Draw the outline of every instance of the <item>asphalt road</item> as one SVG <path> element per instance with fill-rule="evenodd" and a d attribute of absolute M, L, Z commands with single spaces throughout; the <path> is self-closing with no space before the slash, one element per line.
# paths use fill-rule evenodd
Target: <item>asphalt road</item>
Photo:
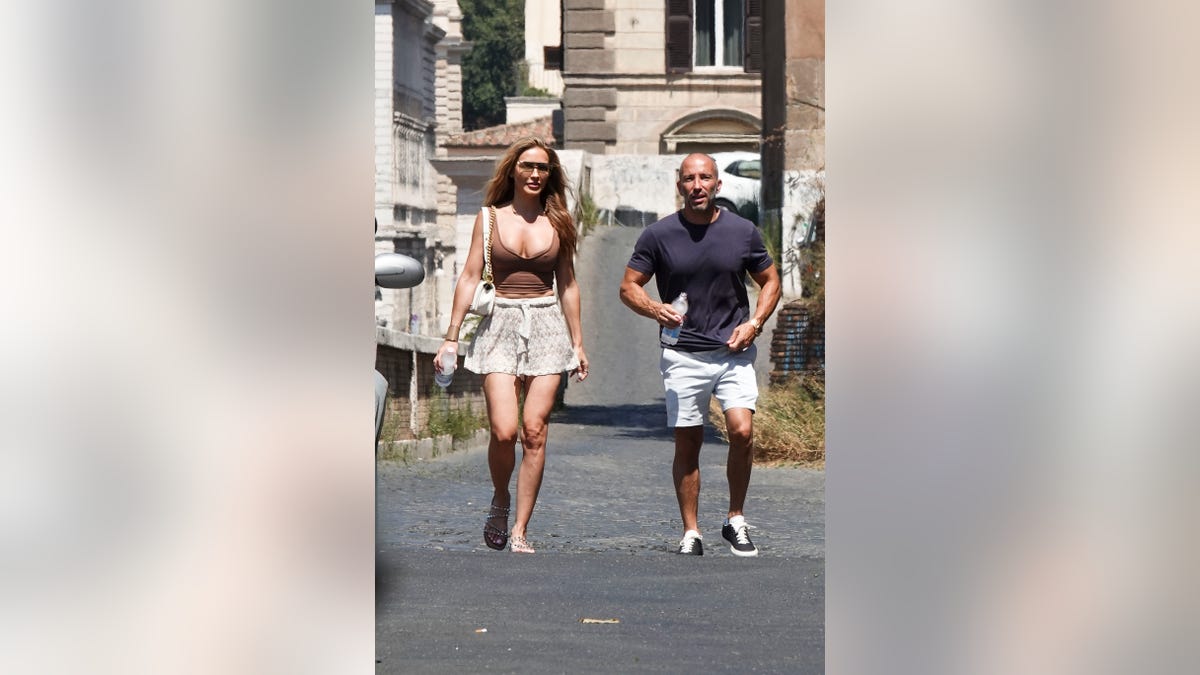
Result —
<path fill-rule="evenodd" d="M 569 383 L 565 399 L 568 405 L 616 405 L 650 403 L 663 400 L 664 394 L 658 367 L 661 350 L 657 341 L 658 327 L 654 322 L 631 311 L 619 299 L 620 281 L 641 228 L 611 226 L 598 228 L 584 238 L 577 261 L 577 275 L 580 287 L 585 344 L 591 364 L 589 379 L 584 383 Z M 657 299 L 655 284 L 652 280 L 646 287 L 651 297 Z"/>
<path fill-rule="evenodd" d="M 824 472 L 798 468 L 755 468 L 745 511 L 761 555 L 750 560 L 733 556 L 719 534 L 727 503 L 724 444 L 711 432 L 701 455 L 701 525 L 706 554 L 698 558 L 673 554 L 682 530 L 671 482 L 672 440 L 665 424 L 654 327 L 619 304 L 616 293 L 637 229 L 603 227 L 585 240 L 579 267 L 592 376 L 567 390 L 566 407 L 551 418 L 544 485 L 528 533 L 536 555 L 492 551 L 482 544 L 482 526 L 491 492 L 484 450 L 462 452 L 407 466 L 389 462 L 379 463 L 377 487 L 377 673 L 476 672 L 824 672 Z M 584 619 L 615 620 L 619 623 L 582 623 Z"/>

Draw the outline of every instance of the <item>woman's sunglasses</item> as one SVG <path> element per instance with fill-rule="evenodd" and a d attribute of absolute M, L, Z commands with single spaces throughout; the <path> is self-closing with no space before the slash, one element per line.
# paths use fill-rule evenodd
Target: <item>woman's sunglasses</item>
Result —
<path fill-rule="evenodd" d="M 549 163 L 536 162 L 518 161 L 517 166 L 520 171 L 527 174 L 531 173 L 535 170 L 544 175 L 549 173 L 552 167 Z"/>

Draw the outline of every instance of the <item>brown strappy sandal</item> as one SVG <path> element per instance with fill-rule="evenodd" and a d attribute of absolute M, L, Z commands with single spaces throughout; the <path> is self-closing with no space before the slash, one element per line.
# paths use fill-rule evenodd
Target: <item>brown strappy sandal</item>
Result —
<path fill-rule="evenodd" d="M 483 533 L 484 540 L 486 545 L 493 550 L 503 550 L 507 544 L 509 539 L 509 531 L 497 528 L 492 524 L 492 520 L 496 518 L 502 518 L 506 529 L 510 509 L 507 507 L 497 507 L 494 503 L 490 505 L 488 516 L 485 522 Z"/>

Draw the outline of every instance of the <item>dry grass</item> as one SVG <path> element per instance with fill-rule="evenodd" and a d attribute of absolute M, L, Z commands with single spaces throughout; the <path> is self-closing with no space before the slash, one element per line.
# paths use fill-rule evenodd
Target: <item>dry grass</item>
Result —
<path fill-rule="evenodd" d="M 785 384 L 772 386 L 759 397 L 757 410 L 754 416 L 755 463 L 799 464 L 814 468 L 823 468 L 825 456 L 825 386 L 823 373 L 794 378 Z M 718 403 L 713 399 L 711 419 L 722 437 L 728 440 L 724 422 Z"/>

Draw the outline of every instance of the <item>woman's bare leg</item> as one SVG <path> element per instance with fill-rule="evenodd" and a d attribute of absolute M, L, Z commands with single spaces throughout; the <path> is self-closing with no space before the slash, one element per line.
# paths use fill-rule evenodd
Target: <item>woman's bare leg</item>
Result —
<path fill-rule="evenodd" d="M 518 429 L 518 398 L 519 384 L 515 376 L 501 373 L 490 373 L 485 376 L 483 386 L 490 428 L 490 438 L 488 450 L 488 463 L 494 489 L 492 503 L 498 507 L 509 508 L 511 499 L 509 485 L 515 465 L 515 447 Z M 507 530 L 507 523 L 492 523 L 501 531 Z"/>
<path fill-rule="evenodd" d="M 513 537 L 524 537 L 541 485 L 545 463 L 545 451 L 548 428 L 548 418 L 554 404 L 561 374 L 529 377 L 525 384 L 525 396 L 522 418 L 522 459 L 518 475 L 516 516 L 512 530 Z"/>

